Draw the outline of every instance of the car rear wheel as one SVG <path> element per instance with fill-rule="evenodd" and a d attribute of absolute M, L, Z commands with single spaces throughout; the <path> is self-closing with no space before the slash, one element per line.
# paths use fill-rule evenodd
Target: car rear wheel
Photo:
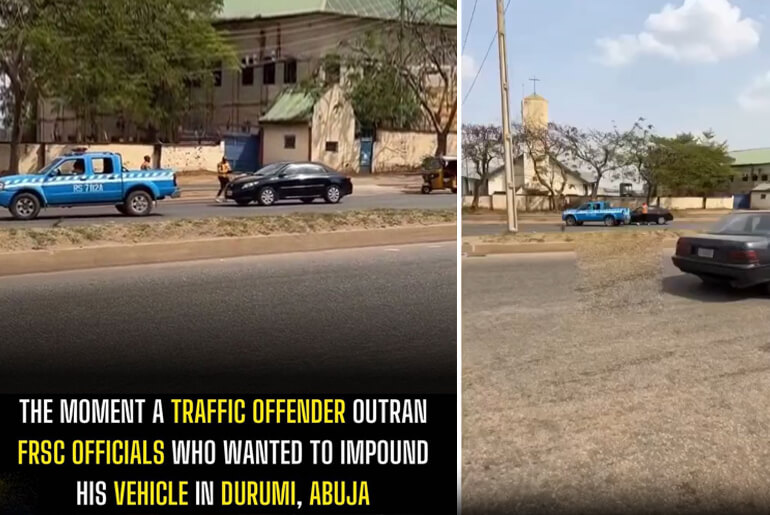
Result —
<path fill-rule="evenodd" d="M 37 196 L 31 193 L 20 193 L 13 198 L 9 210 L 14 218 L 20 220 L 31 220 L 37 217 L 41 207 L 40 202 Z"/>
<path fill-rule="evenodd" d="M 126 198 L 124 205 L 127 214 L 131 216 L 146 216 L 150 214 L 152 210 L 153 199 L 149 193 L 142 190 L 138 190 L 130 193 Z"/>
<path fill-rule="evenodd" d="M 567 226 L 573 226 L 577 225 L 577 222 L 575 217 L 571 215 L 570 215 L 566 217 L 565 221 Z"/>
<path fill-rule="evenodd" d="M 340 188 L 336 185 L 332 184 L 326 188 L 324 199 L 327 203 L 338 203 L 342 197 L 342 193 Z"/>
<path fill-rule="evenodd" d="M 616 225 L 616 221 L 613 216 L 608 215 L 604 217 L 604 225 L 607 226 L 614 226 Z"/>
<path fill-rule="evenodd" d="M 314 197 L 303 197 L 305 198 L 301 198 L 301 201 L 306 204 L 308 204 L 312 203 L 315 199 Z"/>
<path fill-rule="evenodd" d="M 274 204 L 277 199 L 277 195 L 275 189 L 268 186 L 261 189 L 259 193 L 258 201 L 260 205 L 265 206 L 270 206 Z"/>
<path fill-rule="evenodd" d="M 660 225 L 664 225 L 666 224 L 666 220 L 665 217 L 661 216 L 660 215 L 657 219 L 657 224 Z"/>

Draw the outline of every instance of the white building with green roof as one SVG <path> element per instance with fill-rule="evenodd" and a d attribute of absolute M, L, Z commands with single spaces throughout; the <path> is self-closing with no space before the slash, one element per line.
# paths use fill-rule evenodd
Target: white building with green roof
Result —
<path fill-rule="evenodd" d="M 748 194 L 761 184 L 770 182 L 770 147 L 760 148 L 730 151 L 728 154 L 733 160 L 732 166 L 736 173 L 731 180 L 730 191 L 731 194 Z"/>

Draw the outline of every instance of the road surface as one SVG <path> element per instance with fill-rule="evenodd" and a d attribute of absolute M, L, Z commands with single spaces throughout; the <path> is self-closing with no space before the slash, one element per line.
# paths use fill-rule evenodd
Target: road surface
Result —
<path fill-rule="evenodd" d="M 651 261 L 634 250 L 618 261 L 573 253 L 463 258 L 463 513 L 643 513 L 768 512 L 770 508 L 770 455 L 767 444 L 770 431 L 770 320 L 767 316 L 770 297 L 759 290 L 740 292 L 703 287 L 698 279 L 680 273 L 670 264 L 670 251 L 657 256 L 648 248 Z"/>
<path fill-rule="evenodd" d="M 637 230 L 641 229 L 645 230 L 663 228 L 689 230 L 704 230 L 714 225 L 714 220 L 698 222 L 679 222 L 675 220 L 663 226 L 651 225 L 628 225 L 608 227 L 599 224 L 570 227 L 564 227 L 565 232 L 610 231 Z M 462 236 L 497 235 L 507 231 L 507 223 L 476 223 L 464 221 L 462 227 Z M 559 222 L 553 223 L 533 223 L 519 222 L 519 232 L 562 232 L 563 224 Z"/>
<path fill-rule="evenodd" d="M 232 217 L 267 215 L 282 215 L 296 212 L 301 213 L 317 212 L 324 213 L 379 208 L 402 209 L 452 209 L 456 207 L 456 195 L 438 193 L 429 195 L 422 195 L 418 193 L 404 193 L 400 194 L 353 195 L 345 198 L 338 204 L 326 204 L 321 199 L 307 205 L 300 202 L 284 201 L 270 207 L 262 207 L 254 204 L 244 207 L 237 206 L 233 201 L 217 205 L 213 200 L 187 201 L 159 201 L 152 215 L 145 217 L 129 217 L 119 214 L 113 206 L 98 206 L 63 208 L 50 208 L 42 211 L 38 219 L 26 222 L 13 220 L 7 210 L 0 208 L 0 227 L 46 227 L 56 223 L 63 226 L 82 225 L 97 223 L 122 223 L 159 221 L 177 218 Z"/>
<path fill-rule="evenodd" d="M 456 387 L 456 242 L 317 252 L 18 276 L 0 279 L 2 326 L 0 330 L 0 392 L 24 392 L 251 393 L 365 393 L 453 393 Z"/>

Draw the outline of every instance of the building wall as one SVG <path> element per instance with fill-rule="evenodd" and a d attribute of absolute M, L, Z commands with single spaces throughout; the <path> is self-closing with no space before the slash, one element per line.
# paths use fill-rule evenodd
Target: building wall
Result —
<path fill-rule="evenodd" d="M 770 162 L 764 164 L 760 164 L 741 166 L 735 166 L 731 168 L 736 172 L 730 185 L 730 193 L 735 194 L 748 194 L 756 186 L 762 183 L 770 182 Z"/>
<path fill-rule="evenodd" d="M 198 171 L 202 170 L 215 171 L 224 154 L 224 142 L 219 144 L 209 145 L 196 145 L 192 146 L 182 145 L 164 145 L 161 150 L 160 166 L 163 168 L 170 168 L 176 171 Z"/>
<path fill-rule="evenodd" d="M 262 134 L 263 142 L 263 156 L 262 161 L 264 165 L 281 161 L 306 161 L 309 159 L 310 129 L 306 123 L 301 124 L 269 124 L 263 125 L 263 130 Z M 284 149 L 284 137 L 287 135 L 295 135 L 295 149 Z"/>
<path fill-rule="evenodd" d="M 411 170 L 420 166 L 425 156 L 433 156 L 437 147 L 437 140 L 434 132 L 392 131 L 382 130 L 377 132 L 377 139 L 374 144 L 373 163 L 373 171 L 378 172 L 402 170 Z M 457 133 L 450 133 L 447 142 L 447 155 L 457 155 Z"/>
<path fill-rule="evenodd" d="M 72 150 L 74 146 L 86 148 L 89 151 L 103 151 L 121 154 L 123 166 L 130 169 L 138 169 L 141 165 L 145 155 L 153 156 L 153 145 L 131 144 L 95 144 L 91 145 L 83 144 L 74 145 L 70 144 L 45 144 L 45 162 L 47 163 L 59 156 Z"/>
<path fill-rule="evenodd" d="M 360 168 L 359 164 L 360 148 L 359 142 L 355 137 L 356 120 L 353 109 L 349 102 L 345 99 L 343 89 L 339 86 L 334 86 L 325 92 L 315 105 L 312 118 L 311 160 L 322 162 L 333 168 L 342 172 L 358 172 Z M 333 143 L 337 142 L 337 151 L 327 151 L 327 143 Z"/>
<path fill-rule="evenodd" d="M 669 209 L 681 210 L 686 209 L 703 209 L 703 200 L 699 197 L 660 197 L 660 206 Z M 517 195 L 517 208 L 522 211 L 543 211 L 548 210 L 548 197 L 544 195 Z M 599 200 L 608 200 L 613 206 L 635 208 L 640 206 L 646 199 L 640 198 L 599 197 Z M 726 197 L 707 197 L 706 209 L 732 209 L 733 203 L 733 196 Z M 506 199 L 504 194 L 494 194 L 480 200 L 480 206 L 491 205 L 494 210 L 504 211 L 506 207 Z M 583 201 L 584 197 L 570 196 L 565 200 L 571 205 L 577 205 Z M 468 206 L 472 204 L 472 195 L 463 198 L 463 205 Z M 653 204 L 658 205 L 654 200 Z"/>
<path fill-rule="evenodd" d="M 20 173 L 28 173 L 36 171 L 39 167 L 39 154 L 40 144 L 20 144 L 20 158 L 19 167 Z M 0 172 L 7 171 L 10 165 L 10 143 L 0 143 Z"/>

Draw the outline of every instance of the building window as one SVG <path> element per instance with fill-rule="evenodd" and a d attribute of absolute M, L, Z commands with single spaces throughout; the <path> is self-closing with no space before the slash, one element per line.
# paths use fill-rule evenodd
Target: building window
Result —
<path fill-rule="evenodd" d="M 325 150 L 328 152 L 337 152 L 338 150 L 338 142 L 336 141 L 326 141 L 325 146 Z"/>
<path fill-rule="evenodd" d="M 748 182 L 748 177 L 747 175 L 743 175 L 742 177 L 742 181 L 744 182 Z"/>
<path fill-rule="evenodd" d="M 764 200 L 765 198 L 766 200 L 766 194 L 762 193 L 760 196 L 760 198 Z"/>
<path fill-rule="evenodd" d="M 764 174 L 761 176 L 761 180 L 764 181 L 768 181 L 768 174 Z"/>
<path fill-rule="evenodd" d="M 758 180 L 758 176 L 755 174 L 753 174 L 752 177 L 752 181 L 756 181 Z"/>
<path fill-rule="evenodd" d="M 296 139 L 295 135 L 284 135 L 284 148 L 287 149 L 294 149 L 296 145 Z"/>
<path fill-rule="evenodd" d="M 297 61 L 292 59 L 285 61 L 284 66 L 284 84 L 293 84 L 297 82 Z"/>
<path fill-rule="evenodd" d="M 267 62 L 263 65 L 263 84 L 275 84 L 275 63 L 271 61 Z"/>
<path fill-rule="evenodd" d="M 254 77 L 253 58 L 249 58 L 248 60 L 244 59 L 242 62 L 241 83 L 242 85 L 247 86 L 253 85 L 254 81 Z"/>
<path fill-rule="evenodd" d="M 214 66 L 213 76 L 214 86 L 219 88 L 222 84 L 222 68 L 221 70 L 222 65 L 221 61 L 217 61 Z"/>

